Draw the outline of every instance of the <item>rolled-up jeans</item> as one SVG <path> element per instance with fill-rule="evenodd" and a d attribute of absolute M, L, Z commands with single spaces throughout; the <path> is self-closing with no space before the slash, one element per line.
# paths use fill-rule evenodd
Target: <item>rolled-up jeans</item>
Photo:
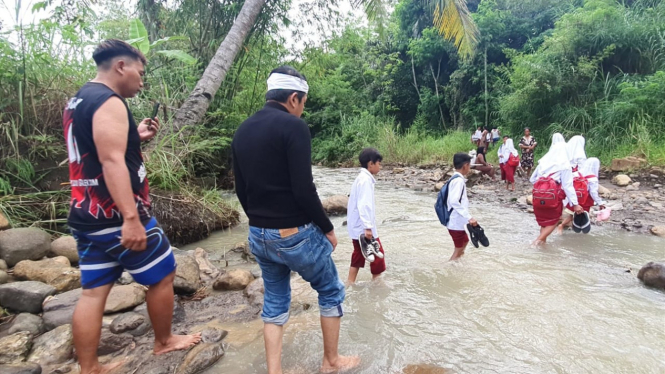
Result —
<path fill-rule="evenodd" d="M 290 281 L 291 271 L 295 271 L 318 292 L 318 300 L 321 317 L 343 317 L 342 305 L 345 297 L 345 288 L 339 277 L 336 267 L 331 257 L 333 246 L 318 226 L 311 223 L 297 228 L 298 232 L 283 238 L 279 229 L 267 229 L 250 226 L 249 237 L 250 248 L 262 271 L 265 292 L 263 311 L 261 315 L 263 322 L 282 326 L 288 321 L 291 298 L 291 290 Z"/>

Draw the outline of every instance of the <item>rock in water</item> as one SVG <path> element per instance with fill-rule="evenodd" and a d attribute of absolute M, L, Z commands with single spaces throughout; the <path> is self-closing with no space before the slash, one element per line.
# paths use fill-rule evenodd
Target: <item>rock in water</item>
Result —
<path fill-rule="evenodd" d="M 77 303 L 82 293 L 82 289 L 78 289 L 70 291 L 58 295 L 46 301 L 43 306 L 44 310 L 43 317 L 45 326 L 47 330 L 51 330 L 59 326 L 73 323 L 72 322 L 72 317 Z"/>
<path fill-rule="evenodd" d="M 0 339 L 0 364 L 16 364 L 24 361 L 29 351 L 30 351 L 32 335 L 28 332 L 19 332 Z"/>
<path fill-rule="evenodd" d="M 5 374 L 42 374 L 42 369 L 40 365 L 33 363 L 19 363 L 21 364 L 5 365 L 0 365 L 0 373 Z"/>
<path fill-rule="evenodd" d="M 25 260 L 38 260 L 44 257 L 50 249 L 51 237 L 47 232 L 36 228 L 17 228 L 0 232 L 0 258 L 6 261 L 7 265 L 11 267 L 15 266 L 18 262 Z"/>
<path fill-rule="evenodd" d="M 200 276 L 201 281 L 208 283 L 213 281 L 219 276 L 220 272 L 213 264 L 209 261 L 207 252 L 202 248 L 195 248 L 194 255 L 199 268 Z"/>
<path fill-rule="evenodd" d="M 327 214 L 332 215 L 342 215 L 347 213 L 347 209 L 348 203 L 349 198 L 344 195 L 336 195 L 322 201 L 323 207 Z"/>
<path fill-rule="evenodd" d="M 224 354 L 222 343 L 200 343 L 192 349 L 185 357 L 181 365 L 178 367 L 177 374 L 195 374 L 200 372 L 209 367 L 219 360 Z"/>
<path fill-rule="evenodd" d="M 46 297 L 52 295 L 56 292 L 55 288 L 49 285 L 39 282 L 28 281 L 24 282 L 18 282 L 0 285 L 0 305 L 18 312 L 39 313 L 42 311 L 42 304 Z"/>
<path fill-rule="evenodd" d="M 199 267 L 196 259 L 188 255 L 175 255 L 177 266 L 174 282 L 174 289 L 176 293 L 185 294 L 193 294 L 199 289 L 200 285 Z"/>
<path fill-rule="evenodd" d="M 79 259 L 76 240 L 71 236 L 62 236 L 51 243 L 49 254 L 48 252 L 49 257 L 54 257 L 63 256 L 67 258 L 72 264 L 78 263 Z"/>
<path fill-rule="evenodd" d="M 128 312 L 116 317 L 111 324 L 110 331 L 116 334 L 120 334 L 126 332 L 133 336 L 139 336 L 148 332 L 151 327 L 148 317 L 136 312 Z"/>
<path fill-rule="evenodd" d="M 133 284 L 127 285 L 114 286 L 109 295 L 105 307 L 105 314 L 120 312 L 131 309 L 139 305 L 145 301 L 145 289 L 140 285 L 134 282 Z"/>
<path fill-rule="evenodd" d="M 631 178 L 626 175 L 622 174 L 618 174 L 620 175 L 616 175 L 612 180 L 612 183 L 618 186 L 623 187 L 627 186 L 632 182 Z"/>
<path fill-rule="evenodd" d="M 665 264 L 661 263 L 650 262 L 641 268 L 638 274 L 638 279 L 640 280 L 647 286 L 663 290 L 665 290 Z"/>
<path fill-rule="evenodd" d="M 265 292 L 264 287 L 263 278 L 258 278 L 253 281 L 245 288 L 244 293 L 249 299 L 250 303 L 253 305 L 263 305 L 264 293 Z"/>
<path fill-rule="evenodd" d="M 71 325 L 62 325 L 53 330 L 46 333 L 36 338 L 33 343 L 33 347 L 27 361 L 45 365 L 61 364 L 72 358 L 73 354 L 73 337 Z"/>
<path fill-rule="evenodd" d="M 213 286 L 214 290 L 242 290 L 250 284 L 254 279 L 254 277 L 250 271 L 242 269 L 233 269 L 220 276 L 215 282 Z"/>
<path fill-rule="evenodd" d="M 100 339 L 100 341 L 97 352 L 98 356 L 101 356 L 113 353 L 122 350 L 130 345 L 133 341 L 133 337 L 129 334 L 125 333 L 119 334 L 114 334 L 109 330 L 103 327 Z"/>
<path fill-rule="evenodd" d="M 69 291 L 81 287 L 80 276 L 80 271 L 71 267 L 68 259 L 62 256 L 55 258 L 37 261 L 25 260 L 18 263 L 14 269 L 14 274 L 18 279 L 36 281 L 42 282 L 50 285 L 54 287 L 58 293 Z"/>
<path fill-rule="evenodd" d="M 37 336 L 45 331 L 43 320 L 40 316 L 28 313 L 22 313 L 17 315 L 16 315 L 9 325 L 8 329 L 6 331 L 6 335 L 11 335 L 20 332 L 29 332 L 33 336 Z"/>
<path fill-rule="evenodd" d="M 660 237 L 665 238 L 665 226 L 654 226 L 656 227 L 652 227 L 650 231 L 651 231 L 652 234 Z"/>

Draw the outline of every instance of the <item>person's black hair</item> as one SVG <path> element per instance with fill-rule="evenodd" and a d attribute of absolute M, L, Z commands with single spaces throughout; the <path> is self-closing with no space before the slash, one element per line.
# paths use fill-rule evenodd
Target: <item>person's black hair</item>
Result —
<path fill-rule="evenodd" d="M 470 164 L 471 158 L 472 157 L 465 153 L 456 153 L 453 158 L 453 164 L 456 170 L 459 170 L 463 168 L 465 164 Z"/>
<path fill-rule="evenodd" d="M 265 96 L 266 101 L 275 101 L 281 103 L 286 103 L 288 99 L 293 93 L 297 93 L 297 98 L 300 103 L 307 94 L 307 93 L 301 91 L 281 89 L 275 89 L 267 92 Z M 271 71 L 270 75 L 277 73 L 277 74 L 281 74 L 290 75 L 301 79 L 307 81 L 306 77 L 294 68 L 288 65 L 284 65 L 277 68 Z"/>
<path fill-rule="evenodd" d="M 477 150 L 477 154 L 481 154 L 485 155 L 486 153 L 485 147 L 478 147 Z"/>
<path fill-rule="evenodd" d="M 93 52 L 92 57 L 98 67 L 106 68 L 110 67 L 110 62 L 115 58 L 121 56 L 128 57 L 141 62 L 145 65 L 147 64 L 147 60 L 141 51 L 129 44 L 121 40 L 115 39 L 109 39 L 100 43 Z"/>
<path fill-rule="evenodd" d="M 361 152 L 359 156 L 359 162 L 363 168 L 367 168 L 370 161 L 371 162 L 375 163 L 383 160 L 382 156 L 377 149 L 373 148 L 364 148 Z"/>
<path fill-rule="evenodd" d="M 503 136 L 504 140 L 506 138 L 510 138 L 509 135 L 505 134 Z"/>
<path fill-rule="evenodd" d="M 532 130 L 528 127 L 526 127 L 525 126 L 524 131 L 529 130 L 527 131 L 531 131 Z"/>

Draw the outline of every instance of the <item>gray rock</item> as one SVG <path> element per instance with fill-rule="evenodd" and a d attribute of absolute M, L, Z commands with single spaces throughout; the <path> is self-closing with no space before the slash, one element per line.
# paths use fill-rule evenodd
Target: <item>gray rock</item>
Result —
<path fill-rule="evenodd" d="M 640 280 L 647 286 L 663 290 L 665 290 L 665 263 L 648 262 L 644 267 L 642 267 L 638 273 L 638 279 Z"/>
<path fill-rule="evenodd" d="M 7 271 L 8 269 L 7 263 L 4 260 L 0 259 L 0 270 Z"/>
<path fill-rule="evenodd" d="M 117 352 L 126 348 L 133 343 L 133 339 L 132 335 L 125 333 L 119 334 L 115 334 L 105 328 L 102 331 L 100 339 L 100 343 L 98 347 L 97 354 L 101 356 Z"/>
<path fill-rule="evenodd" d="M 148 317 L 142 314 L 135 312 L 128 312 L 116 317 L 111 324 L 110 331 L 115 334 L 128 333 L 133 336 L 140 336 L 145 334 L 152 328 Z"/>
<path fill-rule="evenodd" d="M 123 272 L 121 276 L 116 283 L 120 284 L 121 285 L 128 285 L 135 282 L 134 281 L 134 280 L 130 273 L 126 272 Z"/>
<path fill-rule="evenodd" d="M 618 186 L 623 187 L 627 186 L 632 182 L 631 178 L 626 175 L 622 174 L 618 174 L 620 175 L 616 175 L 612 180 L 612 183 Z"/>
<path fill-rule="evenodd" d="M 250 271 L 242 269 L 233 269 L 223 274 L 214 282 L 213 287 L 216 290 L 242 290 L 254 280 L 254 277 Z"/>
<path fill-rule="evenodd" d="M 349 198 L 345 195 L 336 195 L 323 200 L 322 203 L 325 212 L 330 215 L 343 215 L 347 213 L 347 209 Z"/>
<path fill-rule="evenodd" d="M 63 256 L 55 258 L 45 259 L 38 261 L 25 260 L 18 263 L 14 269 L 14 276 L 19 279 L 23 280 L 38 281 L 48 284 L 54 287 L 58 293 L 69 291 L 81 287 L 80 274 L 79 270 L 71 267 L 69 260 Z"/>
<path fill-rule="evenodd" d="M 15 364 L 23 362 L 30 351 L 32 335 L 28 332 L 19 332 L 0 339 L 0 357 L 0 364 Z"/>
<path fill-rule="evenodd" d="M 179 301 L 177 295 L 174 300 L 173 315 L 173 323 L 181 323 L 185 321 L 186 317 L 186 312 L 183 306 Z M 147 304 L 143 303 L 134 309 L 134 312 L 141 314 L 148 317 Z"/>
<path fill-rule="evenodd" d="M 22 313 L 15 316 L 13 320 L 11 321 L 7 330 L 6 331 L 6 335 L 11 335 L 20 332 L 29 332 L 33 336 L 37 336 L 45 331 L 43 320 L 40 316 L 28 313 Z"/>
<path fill-rule="evenodd" d="M 44 257 L 50 249 L 51 237 L 47 232 L 36 228 L 17 228 L 0 232 L 0 258 L 6 261 L 8 266 L 12 267 L 22 260 L 38 260 Z"/>
<path fill-rule="evenodd" d="M 19 363 L 21 364 L 5 365 L 0 365 L 0 373 L 5 374 L 42 374 L 42 369 L 40 365 L 33 363 Z"/>
<path fill-rule="evenodd" d="M 51 243 L 49 254 L 48 252 L 49 257 L 54 257 L 63 256 L 67 258 L 72 263 L 78 263 L 79 259 L 76 240 L 71 236 L 62 236 Z"/>
<path fill-rule="evenodd" d="M 71 325 L 62 325 L 53 330 L 46 333 L 36 338 L 33 343 L 33 347 L 27 360 L 42 365 L 47 365 L 60 364 L 65 362 L 72 358 L 73 354 L 73 337 Z"/>
<path fill-rule="evenodd" d="M 155 367 L 157 368 L 153 368 L 145 372 L 145 374 L 172 374 L 172 371 L 170 367 Z"/>
<path fill-rule="evenodd" d="M 177 374 L 196 374 L 211 366 L 221 358 L 224 354 L 222 343 L 200 343 L 191 350 L 185 357 L 181 365 L 178 367 Z"/>
<path fill-rule="evenodd" d="M 133 284 L 127 285 L 114 286 L 109 295 L 105 307 L 105 314 L 120 312 L 132 309 L 145 301 L 145 289 L 140 285 L 134 282 Z"/>
<path fill-rule="evenodd" d="M 257 278 L 248 285 L 243 292 L 248 297 L 251 304 L 256 305 L 263 305 L 264 291 L 265 293 L 263 279 L 261 278 Z"/>
<path fill-rule="evenodd" d="M 222 329 L 209 327 L 202 330 L 202 343 L 217 343 L 221 341 L 228 335 L 228 331 Z"/>
<path fill-rule="evenodd" d="M 199 265 L 194 257 L 187 255 L 175 255 L 177 266 L 176 273 L 173 286 L 176 293 L 183 294 L 194 294 L 200 287 Z"/>
<path fill-rule="evenodd" d="M 46 329 L 51 330 L 62 325 L 71 324 L 74 311 L 77 302 L 81 295 L 82 289 L 78 289 L 70 291 L 54 296 L 56 297 L 51 298 L 44 303 L 44 309 L 43 318 Z"/>
<path fill-rule="evenodd" d="M 56 292 L 55 288 L 49 285 L 39 282 L 28 281 L 24 282 L 17 282 L 0 285 L 0 305 L 18 312 L 38 313 L 42 311 L 42 304 L 46 297 L 52 295 Z"/>
<path fill-rule="evenodd" d="M 220 270 L 209 261 L 207 252 L 202 248 L 196 248 L 194 252 L 194 256 L 198 265 L 199 271 L 200 280 L 205 283 L 209 283 L 214 281 L 220 274 Z"/>
<path fill-rule="evenodd" d="M 0 270 L 0 285 L 7 283 L 10 281 L 10 277 L 5 270 Z"/>

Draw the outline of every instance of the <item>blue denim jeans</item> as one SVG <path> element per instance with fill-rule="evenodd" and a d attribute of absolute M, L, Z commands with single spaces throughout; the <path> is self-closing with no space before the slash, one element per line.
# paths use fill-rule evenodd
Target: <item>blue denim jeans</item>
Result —
<path fill-rule="evenodd" d="M 264 322 L 282 326 L 288 321 L 291 298 L 291 288 L 290 283 L 291 271 L 295 271 L 317 291 L 321 317 L 339 317 L 343 316 L 342 304 L 345 297 L 345 288 L 338 275 L 336 267 L 331 257 L 333 247 L 323 232 L 316 225 L 308 224 L 298 228 L 298 232 L 283 239 L 278 229 L 267 229 L 255 227 L 250 227 L 249 240 L 251 250 L 261 268 L 265 288 L 263 312 L 261 316 Z"/>

